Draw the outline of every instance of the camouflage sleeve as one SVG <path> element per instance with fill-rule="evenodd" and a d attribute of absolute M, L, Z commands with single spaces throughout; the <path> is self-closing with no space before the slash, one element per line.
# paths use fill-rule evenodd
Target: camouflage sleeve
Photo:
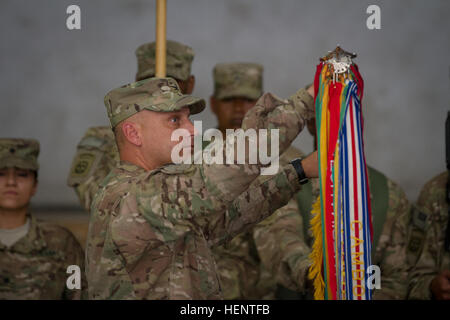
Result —
<path fill-rule="evenodd" d="M 281 99 L 270 93 L 265 93 L 247 113 L 243 120 L 242 127 L 243 130 L 252 129 L 258 130 L 261 129 L 279 129 L 279 154 L 281 154 L 290 147 L 292 142 L 302 130 L 308 120 L 314 117 L 314 111 L 313 98 L 303 87 L 288 99 Z M 270 138 L 269 143 L 270 146 Z"/>
<path fill-rule="evenodd" d="M 298 176 L 293 166 L 289 164 L 283 167 L 278 174 L 273 176 L 262 182 L 257 180 L 244 192 L 240 195 L 229 205 L 227 210 L 218 214 L 202 217 L 209 233 L 209 241 L 210 245 L 216 245 L 230 240 L 240 233 L 245 232 L 277 210 L 279 208 L 287 204 L 294 194 L 300 190 L 300 185 L 298 180 Z"/>
<path fill-rule="evenodd" d="M 410 268 L 407 262 L 408 225 L 410 218 L 411 206 L 406 196 L 399 186 L 388 179 L 389 199 L 385 222 L 377 246 L 373 263 L 379 266 L 381 271 L 381 289 L 374 290 L 373 299 L 406 299 L 408 273 Z"/>
<path fill-rule="evenodd" d="M 248 111 L 243 121 L 242 127 L 244 130 L 251 129 L 279 129 L 279 155 L 287 149 L 298 134 L 303 129 L 307 119 L 313 116 L 313 112 L 312 97 L 307 93 L 305 89 L 300 89 L 297 93 L 287 100 L 280 99 L 269 93 L 264 94 L 257 102 L 255 106 Z M 247 189 L 251 182 L 259 176 L 261 168 L 268 165 L 263 163 L 249 164 L 247 160 L 245 165 L 227 165 L 219 164 L 205 165 L 201 166 L 202 175 L 206 184 L 215 192 L 219 191 L 225 201 L 231 201 L 237 196 Z M 223 159 L 226 159 L 226 150 L 229 150 L 229 139 L 227 139 L 227 145 L 224 149 Z M 271 147 L 271 134 L 268 134 L 268 151 Z M 248 159 L 249 155 L 249 150 L 245 150 L 245 158 Z M 215 143 L 213 143 L 206 148 L 214 148 Z M 233 144 L 235 139 L 231 139 Z M 260 156 L 255 158 L 260 160 Z"/>
<path fill-rule="evenodd" d="M 282 206 L 286 204 L 290 199 L 300 188 L 297 174 L 293 166 L 290 164 L 280 168 L 276 175 L 270 176 L 262 183 L 257 180 L 243 191 L 242 181 L 235 181 L 235 188 L 230 190 L 234 195 L 230 198 L 226 193 L 226 188 L 222 189 L 222 185 L 208 185 L 203 178 L 198 177 L 199 173 L 197 166 L 193 166 L 173 165 L 162 169 L 163 174 L 155 175 L 155 182 L 158 186 L 155 190 L 160 188 L 164 191 L 159 193 L 155 196 L 162 197 L 162 205 L 157 207 L 151 205 L 151 199 L 145 190 L 138 189 L 138 206 L 145 216 L 152 217 L 156 215 L 166 217 L 174 226 L 180 224 L 180 219 L 191 225 L 195 225 L 195 228 L 201 227 L 210 246 L 217 245 L 230 240 L 238 234 L 247 230 Z M 241 190 L 240 194 L 236 196 L 236 189 Z M 183 174 L 176 172 L 183 169 Z M 227 170 L 224 166 L 221 170 Z"/>
<path fill-rule="evenodd" d="M 277 210 L 274 214 L 257 225 L 254 229 L 254 238 L 259 256 L 263 264 L 269 271 L 272 275 L 276 276 L 276 281 L 287 288 L 296 291 L 304 291 L 306 275 L 310 264 L 309 257 L 310 249 L 304 240 L 302 218 L 296 201 L 293 197 L 287 205 Z"/>
<path fill-rule="evenodd" d="M 419 244 L 424 248 L 420 252 L 420 254 L 415 264 L 411 270 L 409 276 L 408 299 L 417 300 L 428 300 L 432 299 L 432 294 L 430 288 L 432 280 L 438 275 L 438 268 L 436 262 L 436 236 L 432 227 L 425 230 L 426 236 L 419 238 L 423 241 Z M 410 246 L 418 245 L 415 240 L 410 242 Z M 414 233 L 414 230 L 410 231 Z"/>
<path fill-rule="evenodd" d="M 84 209 L 89 212 L 93 198 L 99 187 L 100 182 L 104 179 L 111 169 L 115 167 L 119 160 L 117 148 L 112 130 L 108 127 L 94 127 L 87 130 L 87 131 L 78 145 L 77 150 L 72 163 L 67 182 L 70 187 L 73 187 Z"/>
<path fill-rule="evenodd" d="M 445 235 L 442 230 L 445 230 L 447 213 L 446 194 L 447 173 L 445 172 L 434 178 L 424 185 L 419 195 L 417 203 L 417 214 L 424 218 L 413 220 L 410 226 L 411 239 L 410 243 L 410 247 L 418 247 L 417 252 L 419 255 L 415 264 L 410 273 L 408 299 L 432 299 L 432 294 L 430 288 L 432 280 L 438 275 L 441 265 L 443 246 Z"/>

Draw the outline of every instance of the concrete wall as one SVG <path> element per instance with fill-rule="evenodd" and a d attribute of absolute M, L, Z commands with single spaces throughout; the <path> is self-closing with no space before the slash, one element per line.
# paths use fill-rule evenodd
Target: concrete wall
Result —
<path fill-rule="evenodd" d="M 168 0 L 168 38 L 183 42 L 193 47 L 196 53 L 192 71 L 198 80 L 194 94 L 208 98 L 212 91 L 212 68 L 217 62 L 254 61 L 265 65 L 265 89 L 285 98 L 312 80 L 319 57 L 339 44 L 344 48 L 358 53 L 357 61 L 366 84 L 364 102 L 366 156 L 369 164 L 382 171 L 401 185 L 411 200 L 415 200 L 423 183 L 445 169 L 444 128 L 446 113 L 449 108 L 450 6 L 449 1 L 386 1 L 344 0 L 336 1 L 262 0 L 184 1 Z M 133 81 L 136 70 L 134 49 L 142 43 L 155 40 L 155 1 L 121 0 L 72 1 L 58 0 L 3 0 L 0 15 L 0 137 L 35 137 L 41 141 L 41 157 L 40 188 L 34 200 L 35 206 L 77 206 L 76 196 L 65 182 L 77 142 L 89 126 L 108 124 L 102 98 L 109 89 Z M 66 9 L 71 3 L 81 6 L 82 31 L 66 30 Z M 366 9 L 372 3 L 381 7 L 381 30 L 368 30 L 366 26 Z M 306 151 L 312 151 L 312 138 L 303 132 L 294 144 Z M 213 114 L 208 110 L 194 119 L 203 119 L 205 128 L 217 125 Z"/>

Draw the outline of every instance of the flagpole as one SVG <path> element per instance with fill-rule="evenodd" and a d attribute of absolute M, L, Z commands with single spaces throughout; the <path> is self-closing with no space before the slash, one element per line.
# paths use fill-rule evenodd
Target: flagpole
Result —
<path fill-rule="evenodd" d="M 155 76 L 161 78 L 166 76 L 166 0 L 156 0 L 156 65 Z"/>

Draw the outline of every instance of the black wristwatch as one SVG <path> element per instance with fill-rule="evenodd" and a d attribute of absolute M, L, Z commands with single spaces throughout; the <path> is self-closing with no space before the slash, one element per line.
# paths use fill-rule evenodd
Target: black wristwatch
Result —
<path fill-rule="evenodd" d="M 308 183 L 309 179 L 307 178 L 302 165 L 301 162 L 304 159 L 300 158 L 299 158 L 292 160 L 290 163 L 292 164 L 296 171 L 298 175 L 299 181 L 301 185 Z"/>

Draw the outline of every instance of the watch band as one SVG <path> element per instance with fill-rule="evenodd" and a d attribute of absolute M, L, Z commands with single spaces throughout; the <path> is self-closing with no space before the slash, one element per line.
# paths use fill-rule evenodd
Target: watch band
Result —
<path fill-rule="evenodd" d="M 301 185 L 305 184 L 310 180 L 307 178 L 302 165 L 301 162 L 303 160 L 302 158 L 298 158 L 293 160 L 290 162 L 292 164 L 298 175 L 299 181 Z"/>

